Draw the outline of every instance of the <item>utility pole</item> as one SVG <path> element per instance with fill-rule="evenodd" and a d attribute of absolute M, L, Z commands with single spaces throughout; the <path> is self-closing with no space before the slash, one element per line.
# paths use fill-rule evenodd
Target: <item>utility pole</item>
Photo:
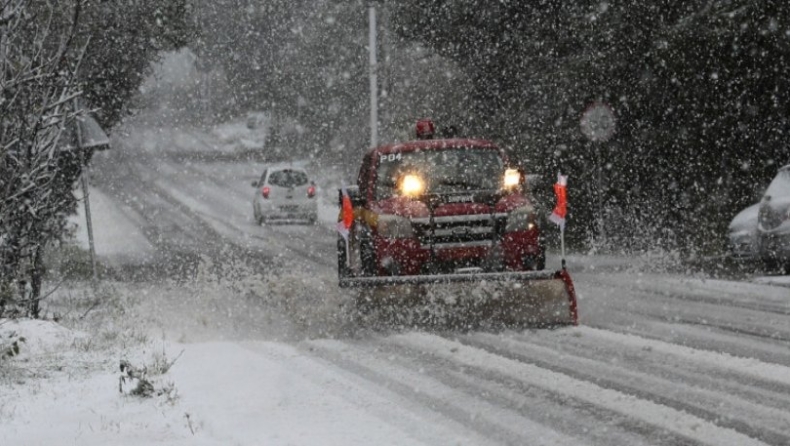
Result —
<path fill-rule="evenodd" d="M 81 162 L 81 184 L 83 192 L 83 200 L 86 217 L 86 227 L 88 234 L 90 255 L 91 259 L 93 283 L 95 284 L 98 278 L 96 263 L 96 256 L 89 199 L 88 180 L 89 174 L 88 151 L 101 150 L 109 148 L 110 144 L 110 140 L 95 120 L 90 116 L 89 111 L 82 108 L 77 98 L 75 98 L 73 104 L 75 114 L 73 127 L 75 135 L 73 142 L 76 146 L 76 149 Z"/>
<path fill-rule="evenodd" d="M 372 3 L 369 7 L 369 43 L 370 65 L 370 116 L 371 138 L 371 147 L 376 147 L 378 144 L 378 92 L 376 42 L 376 11 L 375 7 Z"/>
<path fill-rule="evenodd" d="M 86 226 L 88 234 L 90 255 L 92 268 L 92 279 L 95 284 L 97 277 L 96 258 L 91 215 L 89 202 L 88 179 L 89 169 L 87 159 L 87 152 L 88 148 L 83 147 L 83 138 L 81 126 L 77 123 L 75 127 L 76 134 L 77 150 L 81 158 L 81 183 L 83 194 L 84 205 L 86 217 Z M 74 99 L 74 107 L 75 111 L 80 111 L 77 99 Z M 78 116 L 74 119 L 80 119 Z"/>

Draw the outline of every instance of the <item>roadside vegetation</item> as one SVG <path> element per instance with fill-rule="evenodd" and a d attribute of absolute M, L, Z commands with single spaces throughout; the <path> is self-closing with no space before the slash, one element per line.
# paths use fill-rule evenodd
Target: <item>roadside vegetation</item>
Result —
<path fill-rule="evenodd" d="M 130 111 L 129 101 L 161 52 L 183 45 L 188 32 L 185 0 L 169 2 L 163 7 L 147 2 L 139 2 L 120 8 L 113 4 L 74 0 L 47 2 L 35 0 L 9 0 L 0 4 L 0 163 L 0 315 L 23 315 L 39 318 L 46 259 L 50 249 L 61 241 L 66 230 L 66 218 L 73 213 L 77 205 L 73 190 L 84 166 L 91 161 L 92 150 L 82 150 L 75 129 L 82 115 L 95 110 L 96 119 L 108 130 Z"/>

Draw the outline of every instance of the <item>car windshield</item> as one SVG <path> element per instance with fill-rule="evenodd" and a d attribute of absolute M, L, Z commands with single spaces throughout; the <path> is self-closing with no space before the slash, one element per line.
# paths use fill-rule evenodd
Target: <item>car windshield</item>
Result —
<path fill-rule="evenodd" d="M 772 197 L 790 197 L 790 169 L 784 169 L 779 171 L 776 177 L 772 181 L 766 190 L 765 195 Z"/>
<path fill-rule="evenodd" d="M 504 166 L 499 150 L 462 147 L 452 147 L 446 149 L 393 153 L 380 155 L 378 162 L 376 185 L 376 197 L 380 199 L 397 195 L 396 186 L 402 176 L 411 173 L 417 174 L 425 180 L 431 193 L 454 193 L 481 190 L 490 190 L 499 188 Z"/>
<path fill-rule="evenodd" d="M 308 176 L 304 171 L 288 169 L 270 172 L 268 183 L 275 186 L 284 187 L 296 187 L 304 185 L 308 183 Z"/>

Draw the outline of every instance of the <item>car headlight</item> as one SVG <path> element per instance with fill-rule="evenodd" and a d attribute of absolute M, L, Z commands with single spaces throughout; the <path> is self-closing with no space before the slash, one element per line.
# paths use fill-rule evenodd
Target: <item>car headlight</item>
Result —
<path fill-rule="evenodd" d="M 377 226 L 379 235 L 388 238 L 406 238 L 413 237 L 413 232 L 411 223 L 408 218 L 392 215 L 379 215 Z"/>
<path fill-rule="evenodd" d="M 536 227 L 534 207 L 529 206 L 521 206 L 510 212 L 507 218 L 506 232 L 523 231 L 530 230 Z"/>

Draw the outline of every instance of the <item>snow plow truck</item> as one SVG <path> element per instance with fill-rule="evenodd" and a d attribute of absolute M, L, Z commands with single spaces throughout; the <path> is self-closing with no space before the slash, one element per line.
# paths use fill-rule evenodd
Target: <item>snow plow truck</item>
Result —
<path fill-rule="evenodd" d="M 339 287 L 354 289 L 357 306 L 365 310 L 385 304 L 396 306 L 404 302 L 433 300 L 475 312 L 474 316 L 503 318 L 509 323 L 545 326 L 577 324 L 577 305 L 573 283 L 566 269 L 545 271 L 546 257 L 535 209 L 529 197 L 524 171 L 509 166 L 505 152 L 490 141 L 455 137 L 434 139 L 435 126 L 429 119 L 417 122 L 416 140 L 375 147 L 363 156 L 356 185 L 340 188 L 337 251 Z"/>

